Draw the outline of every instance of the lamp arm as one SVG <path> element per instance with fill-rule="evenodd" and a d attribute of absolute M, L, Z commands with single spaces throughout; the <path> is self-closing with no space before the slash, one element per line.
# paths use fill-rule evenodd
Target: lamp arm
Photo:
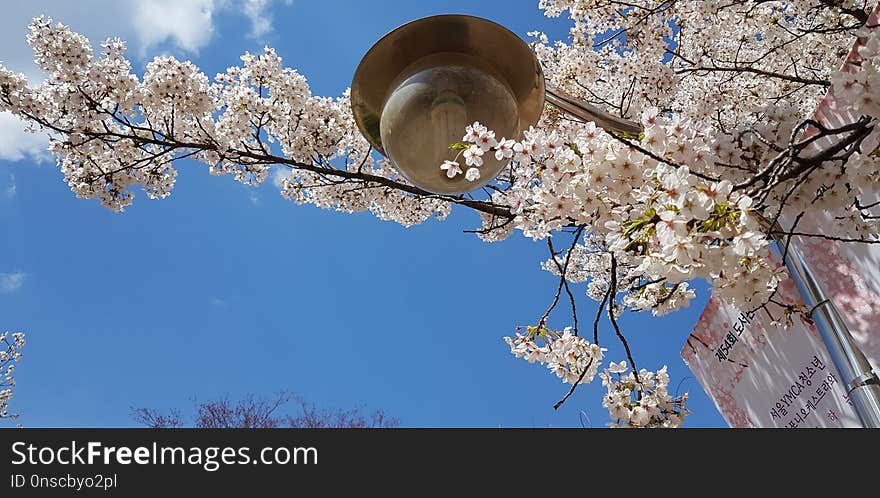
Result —
<path fill-rule="evenodd" d="M 593 122 L 598 126 L 608 131 L 621 132 L 637 136 L 643 132 L 643 127 L 639 123 L 621 118 L 615 116 L 583 101 L 566 94 L 558 89 L 547 85 L 545 92 L 545 101 L 571 115 L 584 120 Z"/>

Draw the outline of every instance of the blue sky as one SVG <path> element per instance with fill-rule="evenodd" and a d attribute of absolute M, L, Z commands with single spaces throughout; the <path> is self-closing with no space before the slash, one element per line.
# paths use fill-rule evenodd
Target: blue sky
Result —
<path fill-rule="evenodd" d="M 540 317 L 555 292 L 555 277 L 539 269 L 547 248 L 516 234 L 505 242 L 489 245 L 462 231 L 479 225 L 476 214 L 459 209 L 445 222 L 434 221 L 409 229 L 364 214 L 345 215 L 284 201 L 272 183 L 249 189 L 226 177 L 211 177 L 201 163 L 181 162 L 178 183 L 170 198 L 151 202 L 140 194 L 123 215 L 107 211 L 95 201 L 74 198 L 52 160 L 39 160 L 38 146 L 18 137 L 7 122 L 0 142 L 0 219 L 0 277 L 18 278 L 17 285 L 0 286 L 0 327 L 27 332 L 28 344 L 16 375 L 18 386 L 11 406 L 25 426 L 132 426 L 131 407 L 191 408 L 191 400 L 292 390 L 321 406 L 381 408 L 407 426 L 521 427 L 580 426 L 582 410 L 596 427 L 607 422 L 599 384 L 584 386 L 557 412 L 551 407 L 567 390 L 550 372 L 510 356 L 502 337 Z M 566 35 L 566 20 L 543 18 L 535 1 L 301 1 L 269 3 L 260 14 L 273 27 L 254 37 L 254 19 L 235 3 L 192 0 L 202 15 L 201 38 L 186 32 L 192 25 L 160 31 L 141 24 L 135 0 L 112 5 L 127 21 L 109 29 L 57 2 L 33 2 L 3 22 L 4 38 L 23 38 L 27 17 L 44 12 L 93 36 L 126 35 L 139 73 L 152 55 L 168 53 L 194 60 L 210 76 L 238 62 L 239 54 L 269 45 L 308 78 L 315 94 L 337 95 L 346 88 L 363 53 L 387 31 L 412 19 L 440 13 L 465 13 L 493 19 L 521 35 L 536 28 L 558 38 Z M 668 363 L 674 384 L 691 394 L 689 427 L 725 425 L 678 354 L 707 298 L 702 285 L 702 294 L 690 309 L 662 319 L 632 313 L 621 320 L 640 367 L 654 369 Z M 623 359 L 623 351 L 606 322 L 600 339 L 610 359 Z M 8 45 L 0 60 L 27 73 L 19 46 Z M 582 320 L 589 321 L 596 307 L 580 291 Z"/>

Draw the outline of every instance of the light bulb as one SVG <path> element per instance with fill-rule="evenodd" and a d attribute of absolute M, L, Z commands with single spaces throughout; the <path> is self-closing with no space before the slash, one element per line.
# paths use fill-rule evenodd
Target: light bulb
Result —
<path fill-rule="evenodd" d="M 464 193 L 480 188 L 496 177 L 507 163 L 495 159 L 491 151 L 484 153 L 479 181 L 468 181 L 463 173 L 451 178 L 439 167 L 444 161 L 457 159 L 464 173 L 469 167 L 458 151 L 450 149 L 450 145 L 461 142 L 467 126 L 477 121 L 496 133 L 496 138 L 516 138 L 520 135 L 519 112 L 514 94 L 494 68 L 481 59 L 461 53 L 438 53 L 419 59 L 402 72 L 393 84 L 381 112 L 380 127 L 381 140 L 388 158 L 411 183 L 430 192 L 453 194 Z"/>

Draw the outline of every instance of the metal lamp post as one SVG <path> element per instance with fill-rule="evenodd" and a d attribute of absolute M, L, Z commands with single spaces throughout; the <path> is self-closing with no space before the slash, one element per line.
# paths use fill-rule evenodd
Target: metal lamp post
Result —
<path fill-rule="evenodd" d="M 788 247 L 788 256 L 785 263 L 805 303 L 811 309 L 810 313 L 837 370 L 863 427 L 870 428 L 880 428 L 880 380 L 870 364 L 851 336 L 846 323 L 833 302 L 826 295 L 814 276 L 797 244 L 790 240 Z M 785 247 L 782 235 L 773 236 L 780 250 Z"/>
<path fill-rule="evenodd" d="M 638 134 L 643 130 L 640 124 L 614 116 L 546 85 L 540 63 L 526 43 L 507 28 L 485 19 L 463 15 L 440 15 L 413 21 L 392 31 L 376 43 L 363 58 L 354 75 L 351 92 L 352 111 L 360 131 L 373 147 L 388 158 L 410 182 L 430 192 L 449 194 L 465 193 L 483 187 L 505 167 L 502 162 L 485 155 L 480 182 L 468 182 L 460 175 L 450 180 L 438 166 L 452 157 L 449 145 L 460 141 L 465 126 L 477 121 L 507 138 L 517 138 L 539 119 L 546 101 L 569 114 L 611 131 Z M 798 247 L 791 243 L 786 263 L 804 301 L 812 309 L 812 315 L 863 425 L 872 428 L 880 428 L 880 381 L 850 335 L 845 322 L 815 280 Z"/>

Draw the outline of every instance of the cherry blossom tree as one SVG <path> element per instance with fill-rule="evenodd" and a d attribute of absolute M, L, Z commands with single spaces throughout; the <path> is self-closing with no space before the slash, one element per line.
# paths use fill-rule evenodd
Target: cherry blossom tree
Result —
<path fill-rule="evenodd" d="M 0 111 L 11 112 L 51 138 L 50 148 L 67 183 L 78 197 L 98 200 L 109 209 L 122 212 L 139 190 L 152 200 L 170 195 L 183 158 L 205 163 L 213 175 L 228 175 L 249 186 L 265 181 L 272 167 L 285 168 L 280 194 L 291 201 L 346 213 L 366 211 L 408 227 L 433 218 L 444 219 L 455 205 L 476 211 L 483 223 L 472 232 L 489 243 L 517 233 L 546 245 L 550 255 L 542 266 L 560 278 L 547 312 L 506 340 L 515 355 L 544 365 L 570 387 L 558 406 L 581 384 L 600 378 L 608 391 L 602 402 L 616 427 L 677 427 L 686 416 L 685 397 L 669 394 L 667 369 L 640 370 L 617 320 L 624 311 L 667 314 L 688 305 L 696 294 L 690 283 L 699 278 L 711 283 L 712 292 L 734 305 L 781 317 L 804 311 L 778 297 L 776 287 L 787 274 L 771 257 L 771 241 L 777 237 L 785 248 L 792 236 L 819 237 L 853 243 L 878 243 L 880 168 L 875 150 L 880 109 L 880 39 L 868 18 L 874 2 L 852 0 L 726 1 L 682 0 L 540 0 L 539 6 L 548 17 L 567 16 L 571 32 L 567 41 L 550 40 L 544 33 L 531 33 L 533 48 L 551 85 L 611 113 L 643 123 L 642 135 L 615 133 L 569 118 L 548 105 L 539 123 L 520 137 L 499 137 L 478 123 L 471 125 L 438 169 L 478 182 L 485 157 L 507 162 L 502 174 L 484 189 L 468 195 L 436 195 L 407 182 L 388 161 L 374 154 L 355 126 L 347 93 L 335 98 L 313 96 L 304 76 L 285 66 L 274 49 L 241 56 L 241 63 L 210 79 L 191 62 L 164 56 L 149 61 L 141 77 L 134 73 L 121 39 L 106 39 L 96 52 L 86 38 L 47 18 L 33 19 L 28 37 L 38 65 L 50 75 L 44 83 L 30 87 L 24 76 L 0 67 Z M 829 127 L 811 118 L 819 103 L 830 91 L 854 118 L 843 126 Z M 627 356 L 604 369 L 599 325 L 605 315 Z M 579 317 L 576 303 L 584 296 L 600 304 L 588 332 Z M 566 301 L 571 325 L 563 330 L 550 330 L 547 319 Z M 829 222 L 813 227 L 803 215 L 822 212 Z M 848 58 L 855 41 L 860 48 Z"/>
<path fill-rule="evenodd" d="M 8 406 L 13 394 L 12 390 L 16 385 L 14 377 L 15 365 L 22 357 L 21 351 L 25 345 L 25 335 L 20 332 L 11 333 L 11 342 L 9 332 L 3 332 L 0 336 L 0 419 L 15 419 L 18 415 L 8 412 Z"/>

